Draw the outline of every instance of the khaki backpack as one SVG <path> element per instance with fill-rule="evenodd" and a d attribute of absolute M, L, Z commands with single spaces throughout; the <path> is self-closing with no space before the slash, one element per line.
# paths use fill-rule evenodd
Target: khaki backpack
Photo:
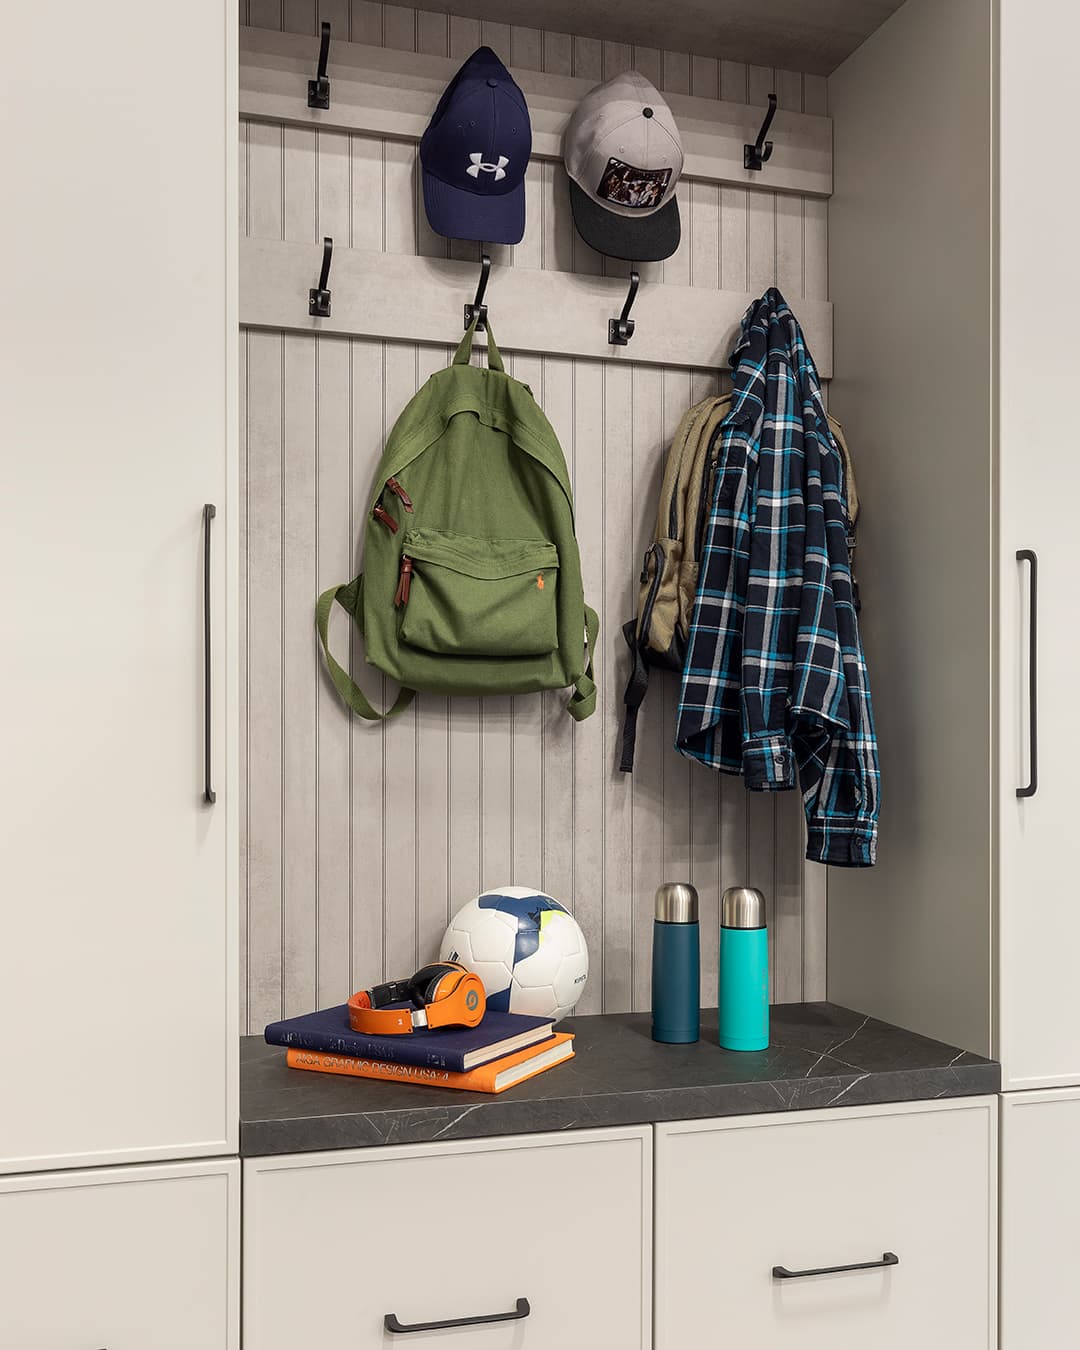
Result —
<path fill-rule="evenodd" d="M 678 427 L 668 455 L 661 485 L 654 538 L 646 553 L 640 578 L 637 617 L 623 625 L 623 633 L 632 654 L 633 665 L 624 695 L 625 709 L 620 770 L 632 773 L 638 712 L 647 691 L 651 666 L 681 671 L 684 664 L 696 596 L 700 560 L 720 449 L 720 431 L 731 405 L 730 394 L 705 399 L 687 410 Z M 849 560 L 854 554 L 858 499 L 853 467 L 841 425 L 830 416 L 829 425 L 843 458 L 849 523 Z"/>

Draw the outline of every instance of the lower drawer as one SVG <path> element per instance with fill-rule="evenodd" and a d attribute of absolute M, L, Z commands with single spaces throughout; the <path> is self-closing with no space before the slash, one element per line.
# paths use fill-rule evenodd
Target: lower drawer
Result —
<path fill-rule="evenodd" d="M 792 1114 L 656 1126 L 656 1350 L 685 1350 L 709 1339 L 776 1350 L 907 1350 L 915 1345 L 981 1350 L 993 1346 L 996 1243 L 996 1098 L 973 1098 L 958 1102 Z M 835 1273 L 814 1273 L 830 1267 L 850 1267 Z"/>
<path fill-rule="evenodd" d="M 239 1343 L 239 1209 L 240 1165 L 235 1159 L 207 1162 L 121 1167 L 0 1178 L 0 1350 L 237 1350 Z"/>
<path fill-rule="evenodd" d="M 445 1350 L 592 1350 L 598 1346 L 645 1350 L 651 1345 L 651 1128 L 639 1127 L 442 1144 L 406 1146 L 245 1160 L 244 1167 L 244 1350 L 297 1350 L 298 1346 L 348 1346 L 350 1350 L 429 1343 Z M 458 1327 L 392 1335 L 386 1324 L 389 1315 L 403 1328 L 470 1318 Z"/>

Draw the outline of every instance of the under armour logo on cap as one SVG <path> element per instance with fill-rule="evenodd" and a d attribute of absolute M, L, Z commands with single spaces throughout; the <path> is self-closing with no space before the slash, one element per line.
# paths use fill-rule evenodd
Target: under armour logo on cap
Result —
<path fill-rule="evenodd" d="M 506 156 L 499 155 L 497 163 L 485 163 L 482 152 L 472 152 L 469 157 L 471 162 L 465 172 L 474 178 L 479 178 L 481 171 L 495 175 L 495 182 L 506 177 L 505 167 L 511 162 Z"/>
<path fill-rule="evenodd" d="M 519 243 L 525 227 L 525 176 L 531 150 L 530 118 L 524 95 L 495 53 L 489 47 L 481 47 L 468 58 L 443 93 L 420 143 L 424 201 L 428 220 L 436 233 L 455 238 L 507 244 Z"/>

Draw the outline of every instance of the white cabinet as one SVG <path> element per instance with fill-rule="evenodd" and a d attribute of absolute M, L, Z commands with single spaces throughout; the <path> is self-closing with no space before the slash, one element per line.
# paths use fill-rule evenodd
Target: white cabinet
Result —
<path fill-rule="evenodd" d="M 647 1350 L 651 1343 L 652 1131 L 648 1126 L 450 1143 L 251 1159 L 244 1162 L 244 1274 L 245 1350 L 296 1350 L 300 1346 L 348 1345 L 353 1350 L 388 1345 L 386 1318 L 391 1314 L 404 1326 L 472 1318 L 474 1323 L 432 1333 L 441 1350 L 592 1350 L 599 1346 Z M 513 1320 L 474 1322 L 510 1313 L 520 1314 Z"/>
<path fill-rule="evenodd" d="M 0 1350 L 239 1350 L 239 1162 L 233 1161 L 0 1177 Z"/>
<path fill-rule="evenodd" d="M 864 512 L 858 541 L 864 630 L 881 743 L 883 812 L 879 865 L 870 873 L 832 871 L 829 882 L 829 995 L 842 1003 L 1001 1060 L 1005 1089 L 1080 1085 L 1080 1004 L 1075 995 L 1074 956 L 1080 942 L 1074 823 L 1080 728 L 1074 706 L 1080 642 L 1075 543 L 1080 464 L 1070 419 L 1077 357 L 1070 319 L 1080 301 L 1080 260 L 1074 235 L 1080 192 L 1044 129 L 1069 119 L 1080 10 L 1068 0 L 908 0 L 829 80 L 829 108 L 834 121 L 836 190 L 829 207 L 831 293 L 834 301 L 836 374 L 829 397 L 854 446 Z M 1038 562 L 1038 792 L 1017 796 L 1033 779 L 1029 648 L 1032 569 L 1022 550 L 1032 550 Z"/>
<path fill-rule="evenodd" d="M 1080 725 L 1076 713 L 1076 673 L 1080 665 L 1080 607 L 1077 589 L 1076 515 L 1080 498 L 1080 458 L 1068 408 L 1076 383 L 1077 347 L 1070 320 L 1080 304 L 1080 254 L 1075 243 L 1080 190 L 1073 175 L 1064 176 L 1046 209 L 1032 209 L 1050 176 L 1059 177 L 1059 160 L 1042 129 L 1070 114 L 1074 66 L 1069 55 L 1080 42 L 1080 10 L 1066 0 L 1002 0 L 1000 48 L 1000 353 L 999 794 L 999 1050 L 1006 1089 L 1080 1084 L 1080 1001 L 1076 994 L 1075 953 L 1080 947 L 1080 892 L 1075 861 L 1077 764 L 1080 759 Z M 1037 729 L 1031 728 L 1028 639 L 1038 622 Z M 1032 564 L 1016 558 L 1017 550 L 1033 550 L 1038 564 L 1038 616 L 1030 612 Z M 1031 739 L 1038 741 L 1038 791 L 1022 799 L 1015 792 L 1032 781 Z"/>
<path fill-rule="evenodd" d="M 1001 1100 L 1001 1350 L 1053 1350 L 1077 1344 L 1080 1334 L 1077 1328 L 1076 1294 L 1073 1274 L 1080 1261 L 1080 1232 L 1076 1223 L 1080 1205 L 1080 1089 L 1010 1094 Z"/>
<path fill-rule="evenodd" d="M 235 4 L 227 0 L 110 0 L 109 4 L 67 5 L 47 22 L 34 6 L 5 7 L 0 116 L 5 126 L 0 323 L 4 519 L 0 534 L 0 607 L 4 620 L 2 703 L 0 1017 L 8 1044 L 0 1128 L 0 1172 L 236 1151 L 235 766 L 230 748 L 235 717 L 235 383 Z M 204 699 L 204 503 L 216 506 L 209 566 L 212 637 L 211 709 Z M 204 718 L 212 716 L 211 771 L 217 802 L 204 802 Z"/>
<path fill-rule="evenodd" d="M 960 1101 L 656 1125 L 656 1350 L 682 1350 L 706 1339 L 785 1350 L 907 1350 L 918 1343 L 958 1350 L 991 1350 L 995 1336 L 996 1186 L 996 1098 L 976 1098 Z M 808 1273 L 836 1267 L 857 1267 L 836 1273 Z"/>

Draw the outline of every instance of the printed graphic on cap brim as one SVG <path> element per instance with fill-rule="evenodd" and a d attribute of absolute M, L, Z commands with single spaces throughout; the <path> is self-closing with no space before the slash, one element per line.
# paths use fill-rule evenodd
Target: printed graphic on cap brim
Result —
<path fill-rule="evenodd" d="M 517 244 L 523 239 L 525 226 L 525 183 L 502 195 L 491 195 L 459 189 L 425 171 L 422 176 L 426 214 L 432 229 L 446 237 L 504 244 Z"/>
<path fill-rule="evenodd" d="M 677 201 L 674 197 L 661 209 L 647 216 L 632 218 L 614 214 L 599 204 L 571 180 L 570 197 L 575 226 L 585 242 L 604 255 L 631 261 L 661 261 L 673 255 L 677 250 L 681 237 L 681 223 Z"/>

